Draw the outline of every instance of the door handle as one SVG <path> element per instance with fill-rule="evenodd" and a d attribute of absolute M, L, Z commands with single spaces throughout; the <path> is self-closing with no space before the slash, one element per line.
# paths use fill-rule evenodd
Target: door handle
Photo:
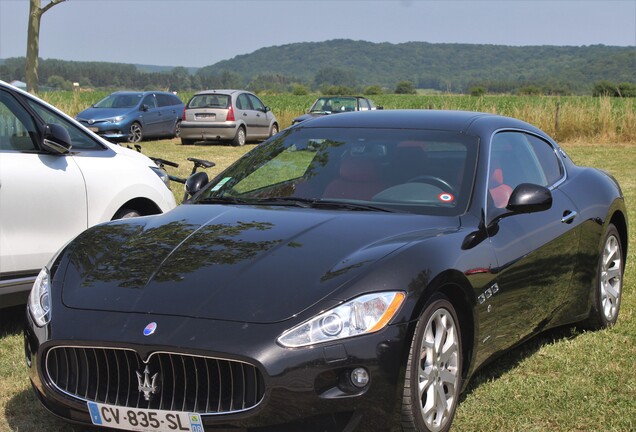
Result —
<path fill-rule="evenodd" d="M 570 224 L 578 214 L 576 211 L 572 211 L 566 210 L 563 215 L 562 219 L 561 220 L 562 223 Z"/>

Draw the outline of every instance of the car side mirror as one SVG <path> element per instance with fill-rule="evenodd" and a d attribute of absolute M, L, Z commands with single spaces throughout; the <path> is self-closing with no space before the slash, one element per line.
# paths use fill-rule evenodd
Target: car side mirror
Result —
<path fill-rule="evenodd" d="M 376 110 L 382 110 L 385 108 L 382 106 L 378 106 L 377 105 Z"/>
<path fill-rule="evenodd" d="M 145 112 L 149 110 L 150 106 L 146 104 L 142 104 L 140 108 L 140 110 Z"/>
<path fill-rule="evenodd" d="M 263 112 L 266 113 L 270 111 L 271 111 L 270 107 L 266 106 L 263 108 Z"/>
<path fill-rule="evenodd" d="M 66 128 L 58 124 L 46 124 L 45 126 L 42 144 L 43 149 L 49 153 L 56 154 L 68 154 L 72 147 L 72 142 L 69 134 Z"/>
<path fill-rule="evenodd" d="M 186 181 L 185 186 L 186 193 L 191 196 L 192 196 L 201 190 L 209 181 L 207 173 L 203 172 L 197 172 L 189 177 Z"/>
<path fill-rule="evenodd" d="M 552 195 L 550 190 L 543 186 L 527 183 L 521 183 L 513 191 L 509 199 L 506 209 L 518 214 L 521 213 L 531 213 L 543 211 L 550 209 L 552 204 Z"/>

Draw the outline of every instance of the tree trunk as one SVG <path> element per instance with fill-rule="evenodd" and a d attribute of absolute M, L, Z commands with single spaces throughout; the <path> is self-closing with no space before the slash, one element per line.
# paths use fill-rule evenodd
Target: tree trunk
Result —
<path fill-rule="evenodd" d="M 38 71 L 39 49 L 39 37 L 41 17 L 48 9 L 66 0 L 52 0 L 45 6 L 41 8 L 41 0 L 30 0 L 30 6 L 28 22 L 27 52 L 26 59 L 25 71 L 27 90 L 32 93 L 37 93 L 38 89 Z"/>
<path fill-rule="evenodd" d="M 42 13 L 42 10 L 40 6 L 42 0 L 30 0 L 30 6 L 28 28 L 27 48 L 25 72 L 26 78 L 27 90 L 32 93 L 37 93 L 38 89 L 38 73 L 39 39 L 40 21 Z"/>

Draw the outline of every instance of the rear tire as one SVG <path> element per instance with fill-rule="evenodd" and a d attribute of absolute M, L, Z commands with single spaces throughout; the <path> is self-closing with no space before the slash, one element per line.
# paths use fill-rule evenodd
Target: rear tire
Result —
<path fill-rule="evenodd" d="M 401 412 L 402 431 L 414 431 L 444 432 L 450 429 L 457 405 L 461 387 L 462 353 L 461 335 L 457 313 L 447 297 L 437 294 L 431 299 L 418 320 L 410 349 L 405 378 Z"/>
<path fill-rule="evenodd" d="M 245 130 L 243 126 L 240 126 L 237 131 L 232 143 L 235 146 L 242 146 L 245 144 L 246 140 L 246 134 Z"/>
<path fill-rule="evenodd" d="M 610 224 L 607 229 L 603 242 L 603 246 L 598 261 L 596 284 L 593 287 L 592 307 L 586 323 L 588 328 L 595 329 L 610 327 L 616 323 L 620 308 L 624 268 L 624 259 L 620 235 L 614 225 Z"/>
<path fill-rule="evenodd" d="M 176 124 L 175 125 L 174 133 L 174 137 L 179 138 L 180 136 L 181 124 L 181 120 L 177 120 Z"/>

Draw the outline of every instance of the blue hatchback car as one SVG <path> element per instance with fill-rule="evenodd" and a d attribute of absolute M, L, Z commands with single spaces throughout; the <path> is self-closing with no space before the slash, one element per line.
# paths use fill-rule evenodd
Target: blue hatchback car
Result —
<path fill-rule="evenodd" d="M 111 94 L 77 115 L 76 119 L 90 130 L 111 141 L 119 141 L 126 140 L 132 143 L 138 142 L 147 137 L 169 136 L 170 137 L 179 136 L 181 119 L 184 108 L 184 104 L 179 97 L 172 93 L 155 91 L 138 92 L 126 91 L 120 91 Z"/>

